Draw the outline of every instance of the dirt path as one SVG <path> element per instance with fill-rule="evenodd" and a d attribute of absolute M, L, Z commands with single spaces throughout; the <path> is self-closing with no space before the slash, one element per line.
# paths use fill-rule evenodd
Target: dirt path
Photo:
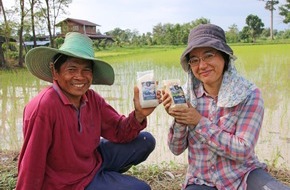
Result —
<path fill-rule="evenodd" d="M 131 168 L 127 173 L 129 175 L 133 175 L 143 180 L 148 182 L 152 188 L 152 190 L 180 190 L 185 176 L 184 176 L 186 168 L 186 165 L 165 164 L 156 165 L 144 166 L 142 165 Z M 15 188 L 17 177 L 17 170 L 18 152 L 8 151 L 0 151 L 0 190 L 11 190 Z M 270 173 L 285 184 L 290 186 L 290 170 L 287 170 L 275 168 L 270 168 Z"/>

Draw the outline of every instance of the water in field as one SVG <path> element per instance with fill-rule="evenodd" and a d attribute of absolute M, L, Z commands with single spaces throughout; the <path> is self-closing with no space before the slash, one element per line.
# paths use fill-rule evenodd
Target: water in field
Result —
<path fill-rule="evenodd" d="M 256 149 L 257 154 L 261 160 L 273 164 L 280 166 L 290 167 L 290 95 L 290 87 L 289 83 L 290 79 L 290 58 L 289 53 L 281 51 L 274 53 L 272 49 L 268 47 L 263 48 L 263 51 L 257 51 L 257 46 L 254 53 L 250 47 L 234 47 L 236 54 L 239 58 L 236 63 L 238 70 L 249 79 L 253 81 L 261 88 L 265 104 L 265 112 L 263 126 Z M 16 72 L 6 72 L 0 71 L 0 149 L 20 150 L 22 143 L 22 114 L 24 105 L 42 89 L 50 83 L 39 81 L 24 69 Z M 186 75 L 178 64 L 179 57 L 176 57 L 171 61 L 161 64 L 162 60 L 166 60 L 172 56 L 172 52 L 168 52 L 167 56 L 163 54 L 157 59 L 149 55 L 136 59 L 110 60 L 113 66 L 116 74 L 114 86 L 93 86 L 91 87 L 103 96 L 116 110 L 125 115 L 129 114 L 133 109 L 133 87 L 136 83 L 136 72 L 153 69 L 157 80 L 171 79 L 178 78 L 183 82 L 186 80 Z M 146 130 L 152 132 L 155 137 L 157 142 L 155 151 L 145 163 L 176 162 L 186 163 L 187 157 L 186 153 L 179 156 L 174 156 L 169 150 L 166 143 L 167 139 L 168 127 L 173 119 L 166 114 L 161 104 L 148 118 L 148 126 Z M 176 50 L 178 56 L 180 52 Z M 243 52 L 252 52 L 248 54 Z M 290 47 L 287 45 L 288 51 Z"/>

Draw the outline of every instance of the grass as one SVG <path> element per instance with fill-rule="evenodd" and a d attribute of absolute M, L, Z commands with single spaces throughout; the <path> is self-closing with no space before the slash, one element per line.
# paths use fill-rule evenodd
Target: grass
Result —
<path fill-rule="evenodd" d="M 181 190 L 181 185 L 185 179 L 186 165 L 176 164 L 172 162 L 168 163 L 162 162 L 164 163 L 158 164 L 133 166 L 127 173 L 128 175 L 132 175 L 147 182 L 151 186 L 152 190 Z M 0 151 L 0 190 L 11 190 L 15 188 L 17 177 L 17 170 L 18 152 L 14 151 Z M 290 186 L 290 170 L 285 169 L 281 168 L 276 168 L 270 165 L 269 172 L 275 177 L 283 183 Z"/>

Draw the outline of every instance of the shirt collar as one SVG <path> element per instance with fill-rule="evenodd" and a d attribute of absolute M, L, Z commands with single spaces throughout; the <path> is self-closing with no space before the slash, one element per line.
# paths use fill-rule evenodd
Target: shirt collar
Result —
<path fill-rule="evenodd" d="M 203 96 L 203 95 L 207 95 L 206 91 L 204 89 L 202 84 L 200 83 L 198 87 L 198 88 L 195 89 L 196 98 L 199 98 Z"/>

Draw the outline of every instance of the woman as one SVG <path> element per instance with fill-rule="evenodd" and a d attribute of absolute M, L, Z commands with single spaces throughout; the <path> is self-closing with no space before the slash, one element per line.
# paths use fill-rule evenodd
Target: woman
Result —
<path fill-rule="evenodd" d="M 174 117 L 174 120 L 170 127 L 168 138 L 168 145 L 173 154 L 178 155 L 188 149 L 188 166 L 185 183 L 183 185 L 183 189 L 190 190 L 210 190 L 239 189 L 237 190 L 281 189 L 285 190 L 290 188 L 277 181 L 265 171 L 266 165 L 258 160 L 254 150 L 257 142 L 262 124 L 264 111 L 263 101 L 260 90 L 253 84 L 238 74 L 233 64 L 235 57 L 232 50 L 226 43 L 224 31 L 218 26 L 211 24 L 205 24 L 198 26 L 191 31 L 188 40 L 188 45 L 181 57 L 181 66 L 188 74 L 188 80 L 185 86 L 185 90 L 188 106 L 187 108 L 179 107 L 170 108 L 172 101 L 168 93 L 163 91 L 163 104 L 168 114 Z"/>

